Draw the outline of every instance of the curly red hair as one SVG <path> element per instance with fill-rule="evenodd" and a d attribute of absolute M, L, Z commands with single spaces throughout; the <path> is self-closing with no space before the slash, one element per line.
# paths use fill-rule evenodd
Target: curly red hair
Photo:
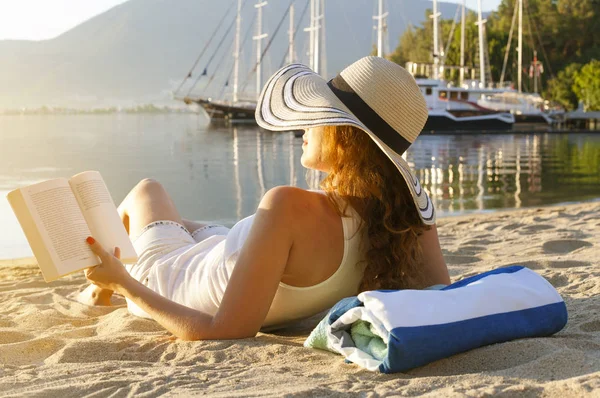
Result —
<path fill-rule="evenodd" d="M 330 168 L 330 172 L 320 185 L 341 215 L 346 215 L 346 208 L 340 208 L 334 197 L 338 196 L 358 212 L 362 219 L 362 227 L 366 228 L 368 248 L 366 255 L 366 266 L 359 290 L 422 288 L 426 286 L 422 265 L 422 251 L 418 238 L 428 227 L 421 221 L 407 184 L 393 163 L 364 131 L 351 126 L 324 126 L 322 145 L 323 154 Z"/>

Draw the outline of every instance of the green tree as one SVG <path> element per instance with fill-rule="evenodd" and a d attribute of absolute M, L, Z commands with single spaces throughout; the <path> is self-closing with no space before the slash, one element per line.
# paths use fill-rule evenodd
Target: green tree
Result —
<path fill-rule="evenodd" d="M 581 65 L 577 63 L 572 63 L 565 68 L 564 70 L 560 71 L 556 77 L 548 81 L 547 89 L 544 93 L 545 97 L 557 102 L 562 105 L 565 109 L 569 110 L 576 109 L 578 102 L 578 98 L 573 89 L 574 82 L 574 78 L 581 68 Z"/>
<path fill-rule="evenodd" d="M 372 56 L 376 56 L 377 54 L 377 45 L 372 45 L 372 50 L 369 55 Z"/>
<path fill-rule="evenodd" d="M 388 56 L 388 59 L 403 66 L 408 62 L 427 63 L 433 63 L 433 28 L 430 16 L 432 11 L 427 9 L 426 16 L 426 23 L 422 26 L 417 27 L 409 26 L 401 36 L 397 47 L 393 53 Z M 460 20 L 456 25 L 451 40 L 449 48 L 448 41 L 452 28 L 453 20 L 440 20 L 439 29 L 439 36 L 444 46 L 443 51 L 447 46 L 448 48 L 445 61 L 445 65 L 460 65 Z M 475 23 L 477 19 L 476 13 L 468 12 L 466 18 L 465 41 L 465 66 L 472 68 L 476 68 L 479 62 L 478 53 L 478 32 Z M 453 75 L 449 76 L 452 80 L 458 80 L 458 74 L 456 71 Z"/>
<path fill-rule="evenodd" d="M 595 58 L 600 60 L 600 26 L 597 22 L 600 17 L 600 1 L 594 0 L 524 0 L 523 33 L 523 67 L 527 69 L 532 60 L 534 51 L 538 51 L 538 57 L 544 64 L 545 73 L 541 76 L 543 84 L 568 65 L 575 62 L 583 64 Z M 496 11 L 492 13 L 488 19 L 488 41 L 500 32 L 509 32 L 516 0 L 503 0 Z M 506 79 L 516 81 L 516 43 L 517 33 L 515 28 Z M 495 64 L 492 60 L 495 54 L 490 47 L 490 60 Z M 530 83 L 527 76 L 524 80 L 525 87 Z M 507 43 L 505 42 L 501 49 L 503 54 Z"/>
<path fill-rule="evenodd" d="M 584 65 L 594 59 L 600 59 L 600 0 L 524 0 L 523 30 L 523 89 L 530 92 L 534 83 L 527 73 L 536 51 L 544 69 L 540 83 L 546 97 L 561 103 L 569 109 L 577 105 L 577 96 L 574 90 L 574 74 L 579 65 Z M 517 0 L 502 0 L 497 10 L 487 17 L 486 33 L 491 71 L 493 81 L 499 81 L 505 54 L 508 44 L 508 39 Z M 421 26 L 408 28 L 400 38 L 398 48 L 387 58 L 403 66 L 408 61 L 422 63 L 432 63 L 432 26 L 429 9 L 426 14 L 426 22 Z M 468 68 L 478 68 L 479 61 L 478 50 L 478 36 L 475 13 L 468 11 L 466 25 L 466 35 L 465 64 Z M 506 70 L 505 81 L 518 81 L 517 48 L 517 30 L 515 25 Z M 460 24 L 457 24 L 445 61 L 445 65 L 460 65 Z M 452 26 L 453 20 L 441 20 L 440 25 L 440 37 L 443 42 L 447 42 Z M 457 70 L 445 75 L 445 79 L 458 80 Z M 586 92 L 587 96 L 593 101 L 594 94 Z"/>
<path fill-rule="evenodd" d="M 596 60 L 593 60 L 582 67 L 579 71 L 574 74 L 574 79 L 573 89 L 579 100 L 583 101 L 585 109 L 591 111 L 600 111 L 600 61 Z"/>
<path fill-rule="evenodd" d="M 427 27 L 416 27 L 409 26 L 401 37 L 397 49 L 387 58 L 403 66 L 410 61 L 424 63 L 432 62 L 432 34 Z"/>

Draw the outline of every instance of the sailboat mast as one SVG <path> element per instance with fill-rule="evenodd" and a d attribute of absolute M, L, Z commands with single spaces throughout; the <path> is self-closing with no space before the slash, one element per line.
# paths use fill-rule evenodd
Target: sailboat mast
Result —
<path fill-rule="evenodd" d="M 466 20 L 465 15 L 465 4 L 466 0 L 463 0 L 462 4 L 461 19 L 461 33 L 460 56 L 460 85 L 462 86 L 464 82 L 464 78 L 465 56 L 465 24 Z"/>
<path fill-rule="evenodd" d="M 239 72 L 239 67 L 240 45 L 240 41 L 241 19 L 241 14 L 242 0 L 238 0 L 237 11 L 236 24 L 236 28 L 234 56 L 234 73 L 233 96 L 233 101 L 234 103 L 238 102 L 238 94 Z"/>
<path fill-rule="evenodd" d="M 320 30 L 321 8 L 321 4 L 320 4 L 322 0 L 314 0 L 315 6 L 315 14 L 314 37 L 314 55 L 313 53 L 314 59 L 314 70 L 318 75 L 320 72 Z"/>
<path fill-rule="evenodd" d="M 372 18 L 377 20 L 377 57 L 384 57 L 384 48 L 383 50 L 384 42 L 384 30 L 386 29 L 386 25 L 385 20 L 388 15 L 388 11 L 384 13 L 384 7 L 383 0 L 378 0 L 378 15 Z"/>
<path fill-rule="evenodd" d="M 290 10 L 289 29 L 289 49 L 288 62 L 293 64 L 294 60 L 294 6 L 293 2 L 290 6 Z"/>
<path fill-rule="evenodd" d="M 315 12 L 315 0 L 310 0 L 310 26 L 303 31 L 309 31 L 309 64 L 310 68 L 314 70 L 314 41 Z"/>
<path fill-rule="evenodd" d="M 433 15 L 431 16 L 433 19 L 433 58 L 434 63 L 433 78 L 437 80 L 439 77 L 439 55 L 438 48 L 439 44 L 438 33 L 438 16 L 439 16 L 437 8 L 437 0 L 433 0 Z"/>
<path fill-rule="evenodd" d="M 537 93 L 538 91 L 538 66 L 537 55 L 537 51 L 534 51 L 533 68 L 534 88 L 534 93 Z"/>
<path fill-rule="evenodd" d="M 262 39 L 266 38 L 267 34 L 262 34 L 262 8 L 267 4 L 267 0 L 262 2 L 259 0 L 255 6 L 257 9 L 257 32 L 254 38 L 257 42 L 256 53 L 256 60 L 257 64 L 256 75 L 256 89 L 257 101 L 260 94 L 262 87 L 262 69 L 261 65 L 262 45 Z"/>
<path fill-rule="evenodd" d="M 522 24 L 523 4 L 523 0 L 519 0 L 519 7 L 518 30 L 518 70 L 517 74 L 518 78 L 518 92 L 521 93 L 522 91 L 522 54 L 523 50 L 522 45 Z"/>
<path fill-rule="evenodd" d="M 377 29 L 377 56 L 382 58 L 383 54 L 383 0 L 379 0 L 378 3 L 378 14 L 377 18 L 378 22 Z"/>
<path fill-rule="evenodd" d="M 478 0 L 478 21 L 479 51 L 480 75 L 480 79 L 482 87 L 486 87 L 485 68 L 485 58 L 484 47 L 483 24 L 484 22 L 482 18 L 481 1 L 482 0 Z"/>
<path fill-rule="evenodd" d="M 320 75 L 325 77 L 327 75 L 327 71 L 326 44 L 326 39 L 325 8 L 325 0 L 320 0 L 320 7 L 319 30 L 319 39 L 320 43 L 319 48 L 319 61 Z"/>

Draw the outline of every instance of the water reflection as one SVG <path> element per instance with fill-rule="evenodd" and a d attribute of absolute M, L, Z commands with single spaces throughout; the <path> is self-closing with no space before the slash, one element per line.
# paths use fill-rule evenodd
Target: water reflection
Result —
<path fill-rule="evenodd" d="M 600 196 L 600 137 L 580 134 L 566 135 L 536 134 L 531 135 L 465 136 L 422 136 L 410 149 L 407 156 L 409 163 L 416 169 L 423 186 L 429 191 L 440 214 L 463 212 L 469 210 L 483 210 L 503 208 L 519 208 L 568 201 L 584 200 Z"/>
<path fill-rule="evenodd" d="M 8 191 L 17 187 L 56 177 L 68 177 L 83 170 L 100 170 L 117 205 L 141 178 L 152 177 L 164 184 L 184 218 L 214 220 L 228 225 L 255 212 L 263 193 L 276 185 L 289 185 L 315 189 L 323 175 L 317 172 L 308 172 L 301 166 L 302 142 L 290 133 L 274 133 L 247 126 L 231 128 L 208 128 L 200 117 L 192 115 L 165 115 L 151 116 L 129 115 L 101 116 L 84 115 L 80 116 L 52 116 L 0 117 L 2 144 L 0 148 L 0 190 Z M 527 207 L 569 201 L 577 201 L 600 197 L 600 136 L 580 134 L 555 135 L 541 133 L 530 135 L 464 136 L 421 136 L 404 157 L 415 169 L 425 189 L 430 193 L 439 215 L 504 208 Z M 7 226 L 1 240 L 24 239 L 6 201 L 0 201 L 0 216 Z M 0 258 L 6 253 L 3 246 L 11 242 L 0 243 Z"/>
<path fill-rule="evenodd" d="M 239 146 L 238 131 L 237 127 L 233 127 L 233 157 L 234 165 L 235 169 L 234 178 L 236 197 L 236 219 L 242 219 L 242 189 L 240 179 L 240 175 Z"/>
<path fill-rule="evenodd" d="M 431 195 L 440 215 L 461 213 L 466 211 L 516 208 L 568 201 L 584 200 L 600 196 L 600 137 L 587 135 L 564 135 L 535 134 L 531 135 L 466 136 L 422 136 L 407 153 L 406 159 L 416 171 L 423 185 Z M 262 195 L 273 186 L 290 185 L 314 189 L 318 188 L 318 183 L 323 177 L 322 173 L 304 169 L 300 164 L 302 141 L 287 133 L 274 133 L 250 127 L 237 127 L 230 129 L 212 129 L 196 132 L 200 136 L 206 134 L 218 135 L 226 141 L 230 133 L 233 157 L 236 206 L 227 219 L 231 222 L 254 212 Z M 215 146 L 211 151 L 224 150 Z M 230 178 L 223 172 L 221 178 Z M 196 156 L 205 156 L 197 151 Z M 221 164 L 225 171 L 228 165 Z"/>

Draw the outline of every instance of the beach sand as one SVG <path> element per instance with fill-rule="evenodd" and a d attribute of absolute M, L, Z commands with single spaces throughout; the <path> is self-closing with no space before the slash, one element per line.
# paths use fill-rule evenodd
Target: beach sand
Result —
<path fill-rule="evenodd" d="M 290 329 L 276 333 L 261 333 L 255 339 L 187 342 L 174 340 L 154 321 L 137 318 L 128 314 L 123 297 L 113 296 L 114 307 L 87 307 L 69 298 L 87 285 L 81 273 L 49 284 L 44 282 L 33 259 L 0 261 L 0 396 L 49 396 L 68 397 L 190 395 L 233 396 L 376 396 L 380 395 L 481 396 L 546 396 L 551 397 L 600 396 L 600 202 L 592 203 L 440 219 L 438 224 L 441 241 L 453 281 L 502 266 L 520 264 L 535 270 L 549 280 L 565 298 L 570 318 L 565 329 L 552 337 L 522 339 L 472 350 L 407 372 L 388 375 L 371 372 L 352 364 L 346 364 L 340 355 L 302 347 L 302 343 L 320 317 L 316 316 Z"/>

